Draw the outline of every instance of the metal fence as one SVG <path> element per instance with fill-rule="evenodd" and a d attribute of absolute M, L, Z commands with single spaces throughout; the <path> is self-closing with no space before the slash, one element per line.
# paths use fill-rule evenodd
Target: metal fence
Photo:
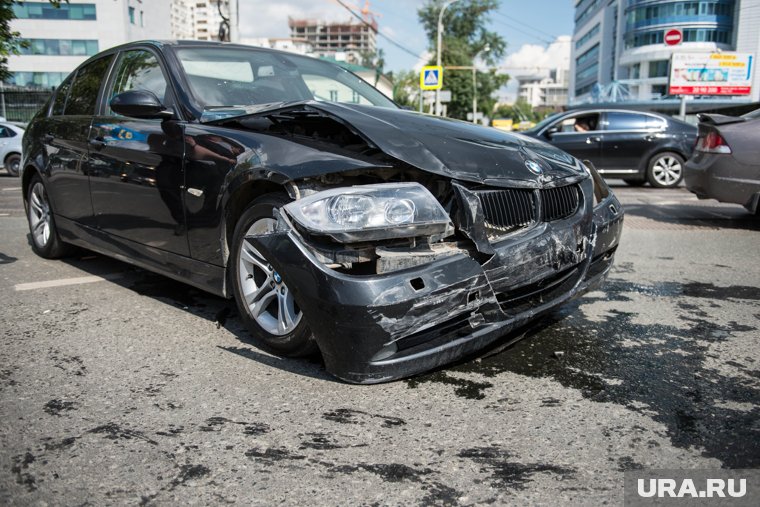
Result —
<path fill-rule="evenodd" d="M 44 90 L 36 89 L 32 90 L 24 89 L 4 89 L 0 91 L 0 116 L 4 117 L 7 121 L 21 122 L 25 123 L 29 122 L 36 112 L 45 104 L 52 94 L 53 90 Z"/>

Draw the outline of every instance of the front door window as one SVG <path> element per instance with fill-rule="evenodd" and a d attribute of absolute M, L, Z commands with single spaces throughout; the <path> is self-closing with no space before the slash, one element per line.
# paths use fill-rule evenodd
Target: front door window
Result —
<path fill-rule="evenodd" d="M 170 106 L 171 96 L 168 90 L 168 83 L 163 73 L 157 58 L 154 54 L 146 50 L 133 50 L 125 53 L 122 57 L 117 68 L 109 99 L 125 91 L 140 90 L 150 91 L 155 94 L 162 104 Z M 116 115 L 108 106 L 108 114 Z"/>

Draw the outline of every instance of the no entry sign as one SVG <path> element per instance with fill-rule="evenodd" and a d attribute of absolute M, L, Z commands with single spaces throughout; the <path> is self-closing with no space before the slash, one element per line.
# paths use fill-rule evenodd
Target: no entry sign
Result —
<path fill-rule="evenodd" d="M 665 32 L 664 39 L 665 43 L 670 46 L 674 46 L 680 44 L 683 39 L 683 35 L 681 29 L 670 29 Z"/>

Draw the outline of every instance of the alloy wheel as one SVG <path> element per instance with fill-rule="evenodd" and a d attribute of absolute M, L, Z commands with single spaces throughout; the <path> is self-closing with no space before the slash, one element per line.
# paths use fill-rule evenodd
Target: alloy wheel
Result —
<path fill-rule="evenodd" d="M 33 240 L 40 249 L 46 246 L 49 240 L 52 228 L 52 220 L 50 207 L 44 185 L 38 181 L 34 185 L 30 194 L 29 209 L 28 211 L 30 227 Z"/>
<path fill-rule="evenodd" d="M 299 323 L 303 316 L 290 291 L 283 281 L 281 276 L 256 249 L 243 239 L 241 243 L 239 261 L 239 280 L 246 306 L 250 315 L 262 329 L 273 335 L 282 336 L 291 333 Z M 262 218 L 253 223 L 247 232 L 246 236 L 265 234 L 273 231 L 276 221 L 271 218 Z"/>
<path fill-rule="evenodd" d="M 652 174 L 655 180 L 662 186 L 672 186 L 680 180 L 682 173 L 682 165 L 680 161 L 670 155 L 666 155 L 659 158 L 654 164 L 652 170 Z"/>
<path fill-rule="evenodd" d="M 9 164 L 8 169 L 9 174 L 13 175 L 17 175 L 19 174 L 20 166 L 20 158 L 16 157 L 12 157 L 10 160 Z"/>

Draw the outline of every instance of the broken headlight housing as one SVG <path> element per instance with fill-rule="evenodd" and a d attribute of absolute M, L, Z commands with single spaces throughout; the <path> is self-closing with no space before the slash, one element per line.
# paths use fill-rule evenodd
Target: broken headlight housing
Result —
<path fill-rule="evenodd" d="M 387 183 L 330 189 L 316 193 L 288 204 L 283 209 L 299 225 L 313 235 L 327 236 L 344 243 L 351 243 L 399 238 L 428 237 L 436 241 L 452 234 L 454 229 L 449 217 L 440 204 L 426 188 L 417 183 Z"/>

